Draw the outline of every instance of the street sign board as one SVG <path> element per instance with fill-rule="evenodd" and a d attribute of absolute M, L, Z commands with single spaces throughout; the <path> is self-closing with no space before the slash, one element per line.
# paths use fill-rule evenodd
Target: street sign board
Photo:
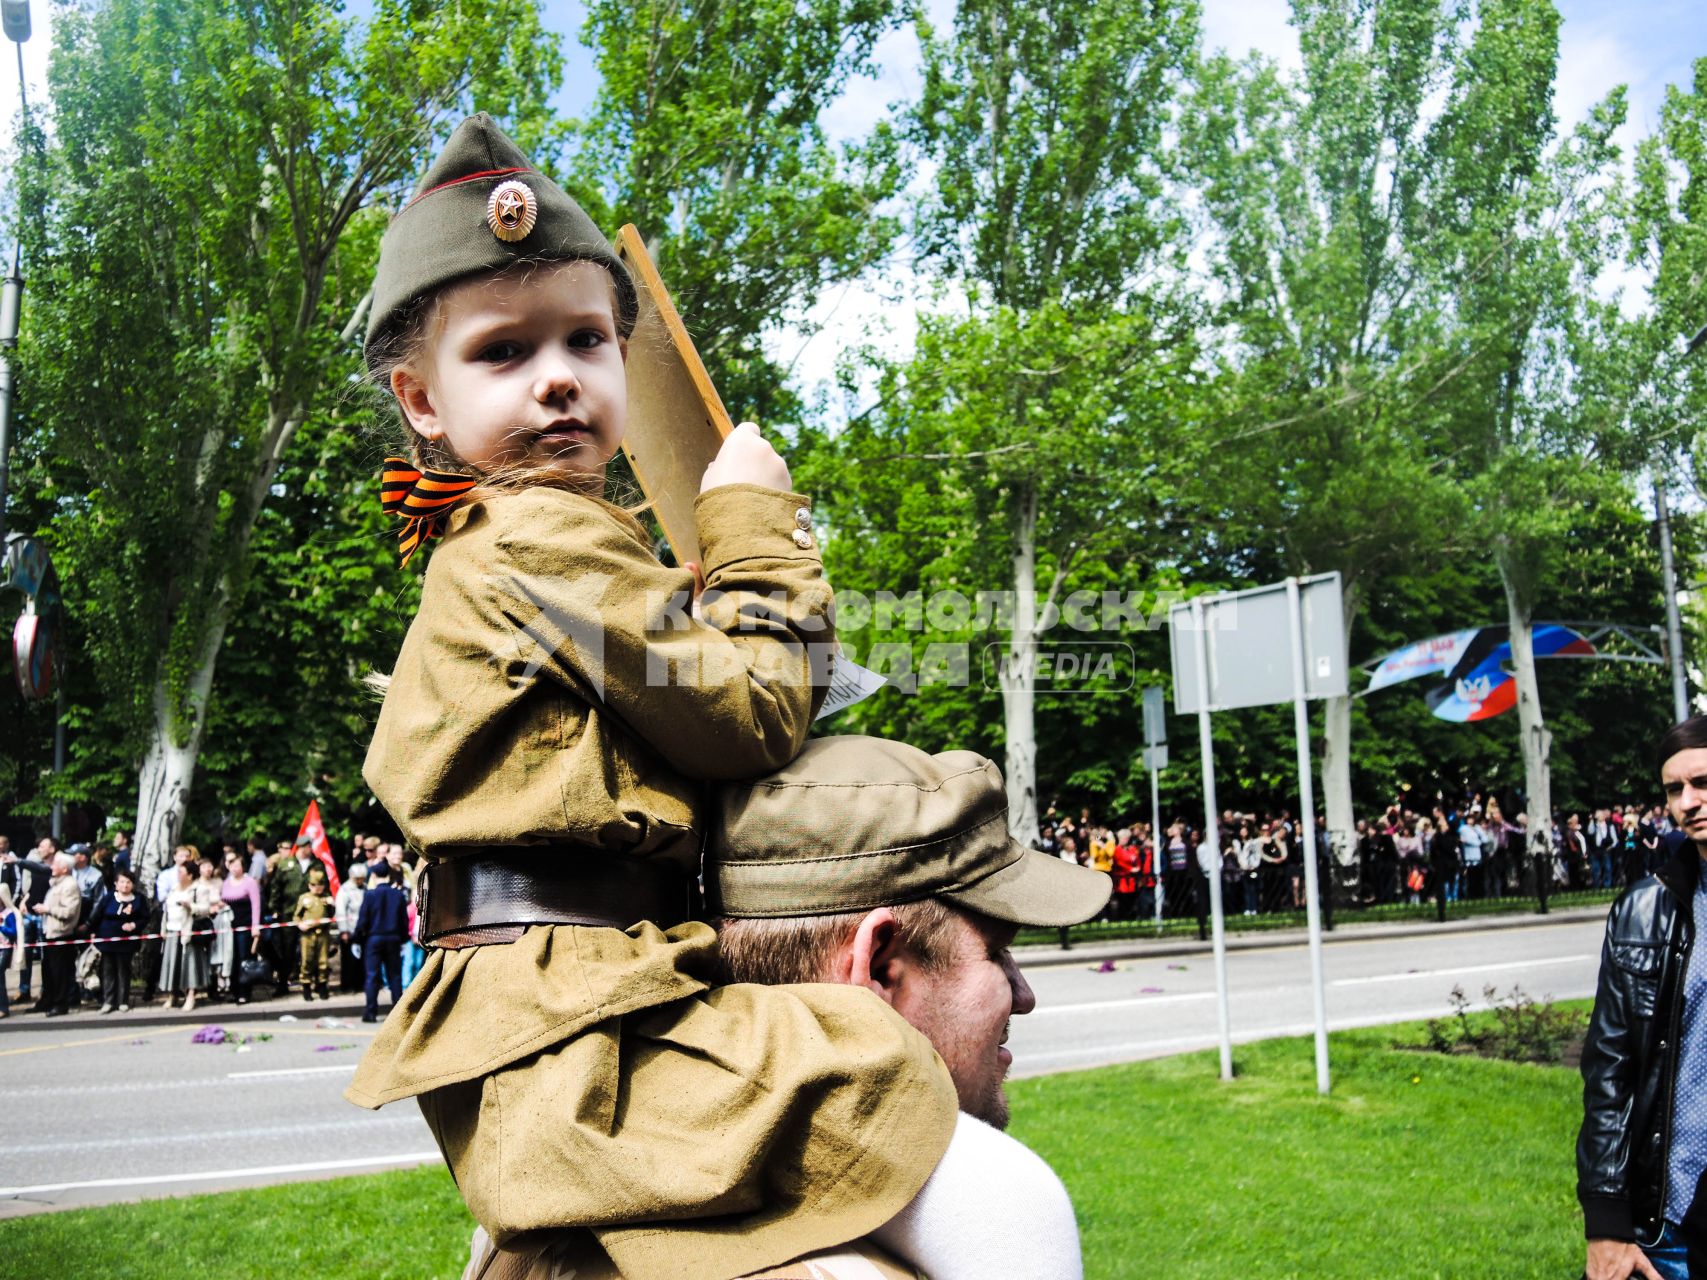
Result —
<path fill-rule="evenodd" d="M 1287 583 L 1283 582 L 1178 604 L 1169 609 L 1175 710 L 1179 715 L 1198 712 L 1196 608 L 1201 606 L 1206 634 L 1208 709 L 1214 711 L 1293 702 L 1294 674 Z M 1317 699 L 1347 694 L 1341 582 L 1338 572 L 1298 579 L 1305 651 L 1306 699 Z"/>
<path fill-rule="evenodd" d="M 1144 739 L 1146 746 L 1153 747 L 1167 743 L 1164 689 L 1158 685 L 1145 687 L 1142 696 Z"/>
<path fill-rule="evenodd" d="M 46 697 L 52 692 L 54 681 L 54 633 L 51 616 L 30 613 L 19 616 L 14 626 L 13 647 L 14 674 L 21 693 L 26 700 L 38 700 Z"/>

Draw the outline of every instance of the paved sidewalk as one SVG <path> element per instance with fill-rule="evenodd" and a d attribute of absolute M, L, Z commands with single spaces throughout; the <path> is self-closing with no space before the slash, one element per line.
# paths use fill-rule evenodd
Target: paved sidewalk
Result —
<path fill-rule="evenodd" d="M 1558 910 L 1542 915 L 1534 912 L 1481 916 L 1439 922 L 1363 923 L 1342 924 L 1322 934 L 1324 944 L 1514 930 L 1606 919 L 1609 905 Z M 1153 939 L 1128 938 L 1103 942 L 1092 941 L 1076 942 L 1069 948 L 1043 945 L 1018 948 L 1015 956 L 1024 967 L 1087 961 L 1211 954 L 1212 941 L 1200 941 L 1194 936 Z M 1226 947 L 1229 952 L 1293 947 L 1308 944 L 1308 932 L 1303 927 L 1260 931 L 1226 932 Z"/>
<path fill-rule="evenodd" d="M 173 1008 L 162 1008 L 158 1004 L 134 1006 L 129 1013 L 99 1014 L 99 999 L 84 1004 L 64 1017 L 48 1019 L 43 1014 L 28 1012 L 28 1002 L 21 1005 L 14 999 L 9 1018 L 0 1019 L 0 1036 L 10 1031 L 66 1030 L 81 1033 L 97 1027 L 197 1022 L 222 1025 L 276 1022 L 285 1014 L 303 1024 L 312 1024 L 321 1017 L 338 1017 L 358 1024 L 365 1004 L 361 993 L 334 994 L 330 1000 L 303 1001 L 296 993 L 286 996 L 253 998 L 241 1007 L 228 1000 L 199 1000 L 195 1009 L 186 1013 L 180 1002 Z M 389 1007 L 389 994 L 381 993 L 380 1012 L 382 1019 Z"/>

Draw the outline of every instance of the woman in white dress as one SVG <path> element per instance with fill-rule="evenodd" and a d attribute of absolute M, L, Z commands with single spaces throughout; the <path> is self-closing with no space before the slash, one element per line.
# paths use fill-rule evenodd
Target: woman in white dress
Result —
<path fill-rule="evenodd" d="M 165 994 L 162 1003 L 163 1007 L 172 1007 L 180 990 L 185 993 L 183 1010 L 194 1010 L 198 989 L 206 989 L 208 974 L 207 951 L 193 945 L 191 935 L 194 927 L 196 902 L 196 876 L 191 869 L 193 862 L 178 865 L 176 883 L 166 896 L 164 912 L 162 964 L 159 986 Z"/>

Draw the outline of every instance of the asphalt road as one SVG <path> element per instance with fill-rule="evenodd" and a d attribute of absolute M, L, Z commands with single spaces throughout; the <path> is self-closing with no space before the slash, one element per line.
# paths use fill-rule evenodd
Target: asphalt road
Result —
<path fill-rule="evenodd" d="M 7 1139 L 0 1143 L 0 1218 L 47 1209 L 323 1177 L 438 1159 L 430 1135 L 412 1102 L 369 1113 L 344 1101 L 340 1094 L 373 1030 L 351 1017 L 358 1005 L 251 1004 L 243 1021 L 219 1006 L 196 1015 L 77 1015 L 52 1021 L 18 1014 L 0 1023 L 0 1107 Z M 1559 999 L 1593 994 L 1601 924 L 1592 920 L 1472 933 L 1335 941 L 1324 949 L 1330 1026 L 1341 1028 L 1442 1014 L 1455 984 L 1480 1000 L 1485 984 Z M 1011 1025 L 1015 1075 L 1034 1075 L 1212 1047 L 1217 1041 L 1212 959 L 1206 953 L 1116 960 L 1108 971 L 1091 957 L 1026 968 L 1039 1008 Z M 1306 1033 L 1312 1028 L 1308 952 L 1292 945 L 1230 954 L 1231 1021 L 1235 1041 Z M 195 1044 L 191 1036 L 210 1021 L 251 1040 L 245 1044 Z M 327 1014 L 343 1014 L 334 1025 L 316 1025 Z"/>
<path fill-rule="evenodd" d="M 1604 922 L 1594 919 L 1549 925 L 1415 937 L 1342 939 L 1323 946 L 1325 1001 L 1330 1030 L 1437 1016 L 1451 1011 L 1450 995 L 1456 985 L 1484 1008 L 1483 988 L 1493 984 L 1503 996 L 1515 984 L 1530 996 L 1562 999 L 1593 996 Z M 1009 1046 L 1014 1055 L 1013 1076 L 1045 1074 L 1214 1047 L 1218 1038 L 1213 961 L 1208 954 L 1116 960 L 1110 973 L 1092 959 L 1025 970 L 1038 999 L 1035 1012 L 1012 1021 Z M 1228 953 L 1228 980 L 1231 1034 L 1234 1042 L 1310 1033 L 1314 1026 L 1308 949 L 1294 945 Z"/>

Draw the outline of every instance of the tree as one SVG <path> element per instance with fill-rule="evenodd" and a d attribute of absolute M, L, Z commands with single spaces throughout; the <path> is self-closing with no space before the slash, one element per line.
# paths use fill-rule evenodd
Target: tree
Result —
<path fill-rule="evenodd" d="M 1707 59 L 1696 59 L 1692 89 L 1668 86 L 1657 131 L 1637 146 L 1634 189 L 1629 208 L 1628 260 L 1647 274 L 1649 310 L 1635 322 L 1633 365 L 1646 376 L 1638 378 L 1637 434 L 1669 455 L 1688 445 L 1699 469 L 1707 454 L 1700 444 L 1707 427 L 1707 348 L 1689 352 L 1684 344 L 1707 326 L 1707 303 L 1703 297 L 1703 282 L 1707 280 Z M 1697 487 L 1707 493 L 1707 481 L 1697 478 Z"/>
<path fill-rule="evenodd" d="M 912 129 L 935 171 L 913 223 L 921 257 L 967 297 L 969 318 L 937 317 L 925 323 L 916 353 L 884 377 L 881 403 L 826 450 L 816 468 L 835 529 L 896 528 L 887 500 L 896 469 L 934 471 L 929 484 L 949 493 L 967 594 L 1001 588 L 1011 603 L 1008 637 L 996 675 L 1002 704 L 1010 828 L 1020 840 L 1036 836 L 1036 641 L 1054 625 L 1063 590 L 1078 563 L 1126 562 L 1144 541 L 1140 527 L 1157 516 L 1166 481 L 1132 460 L 1165 458 L 1158 442 L 1178 423 L 1194 349 L 1189 321 L 1151 276 L 1183 260 L 1182 228 L 1164 194 L 1163 145 L 1173 92 L 1197 36 L 1195 7 L 1188 3 L 1017 4 L 1009 0 L 963 0 L 946 40 L 920 24 L 927 71 Z M 921 585 L 948 586 L 926 571 Z"/>
<path fill-rule="evenodd" d="M 1234 547 L 1279 540 L 1281 572 L 1299 574 L 1337 570 L 1341 574 L 1348 671 L 1360 623 L 1395 572 L 1420 573 L 1452 548 L 1462 503 L 1442 463 L 1440 397 L 1454 379 L 1453 362 L 1440 349 L 1438 300 L 1419 288 L 1432 223 L 1427 197 L 1442 198 L 1429 145 L 1428 99 L 1446 84 L 1461 44 L 1461 14 L 1432 0 L 1294 0 L 1303 69 L 1294 80 L 1265 60 L 1210 56 L 1196 75 L 1183 139 L 1212 233 L 1207 264 L 1217 291 L 1222 414 L 1203 442 L 1198 501 Z M 1348 850 L 1352 826 L 1352 697 L 1328 699 L 1324 709 L 1324 802 L 1329 832 Z"/>
<path fill-rule="evenodd" d="M 871 69 L 874 45 L 903 10 L 896 0 L 796 0 L 761 6 L 702 0 L 666 0 L 640 7 L 627 0 L 593 0 L 582 37 L 594 51 L 602 81 L 589 120 L 575 132 L 575 186 L 611 230 L 628 221 L 639 227 L 721 393 L 734 412 L 772 421 L 799 412 L 784 386 L 787 372 L 765 357 L 760 338 L 787 316 L 799 325 L 823 289 L 858 275 L 889 253 L 897 227 L 881 209 L 904 178 L 896 136 L 882 123 L 863 141 L 836 148 L 828 139 L 821 119 L 853 77 Z"/>
<path fill-rule="evenodd" d="M 381 0 L 360 25 L 328 3 L 165 4 L 159 0 L 109 0 L 97 7 L 63 9 L 50 74 L 51 142 L 36 142 L 20 191 L 33 288 L 21 363 L 36 446 L 73 462 L 83 478 L 63 494 L 51 536 L 83 570 L 74 587 L 101 628 L 89 631 L 89 651 L 127 747 L 141 756 L 136 822 L 144 874 L 164 856 L 182 825 L 232 607 L 243 595 L 257 522 L 300 425 L 355 372 L 378 231 L 438 137 L 467 109 L 488 108 L 536 137 L 559 61 L 532 5 L 509 0 L 444 8 L 409 0 Z"/>
<path fill-rule="evenodd" d="M 1440 186 L 1428 193 L 1440 226 L 1434 242 L 1436 286 L 1452 305 L 1452 345 L 1465 372 L 1454 389 L 1455 468 L 1472 503 L 1476 533 L 1490 547 L 1502 581 L 1510 630 L 1530 832 L 1545 833 L 1552 820 L 1548 759 L 1551 741 L 1540 704 L 1530 630 L 1550 562 L 1557 558 L 1573 514 L 1608 479 L 1583 460 L 1620 461 L 1620 423 L 1573 383 L 1575 369 L 1594 366 L 1593 348 L 1600 333 L 1590 287 L 1610 248 L 1615 129 L 1623 122 L 1623 90 L 1617 91 L 1553 151 L 1552 89 L 1557 63 L 1558 15 L 1549 0 L 1486 0 L 1477 7 L 1477 26 L 1430 139 Z"/>
<path fill-rule="evenodd" d="M 1648 309 L 1627 325 L 1629 363 L 1623 371 L 1634 437 L 1650 450 L 1655 491 L 1669 488 L 1677 462 L 1690 459 L 1696 491 L 1707 494 L 1707 387 L 1707 345 L 1690 351 L 1685 342 L 1707 330 L 1707 306 L 1702 285 L 1707 279 L 1707 57 L 1695 61 L 1693 88 L 1668 86 L 1656 133 L 1638 144 L 1629 223 L 1629 260 L 1648 275 Z"/>
<path fill-rule="evenodd" d="M 1195 347 L 1184 321 L 1167 328 L 1145 316 L 1112 310 L 1092 325 L 1057 304 L 1022 315 L 1010 309 L 975 318 L 926 317 L 911 357 L 883 368 L 876 406 L 811 451 L 801 474 L 828 513 L 827 568 L 839 591 L 838 636 L 856 657 L 892 679 L 907 698 L 874 700 L 850 713 L 847 725 L 937 748 L 1008 746 L 1010 784 L 1037 785 L 1015 769 L 1015 745 L 1029 738 L 1048 745 L 1053 780 L 1084 786 L 1091 770 L 1117 789 L 1127 781 L 1118 761 L 1134 754 L 1128 732 L 1136 679 L 1168 665 L 1156 629 L 1178 574 L 1140 561 L 1138 549 L 1154 544 L 1175 479 L 1166 462 L 1134 463 L 1135 440 L 1162 460 L 1193 410 L 1187 371 Z M 1018 691 L 1006 672 L 1017 649 L 1034 678 L 1038 650 L 1100 657 L 1116 644 L 1119 679 L 1099 679 L 1062 690 L 1028 680 Z M 1048 496 L 1047 526 L 1041 496 L 1012 524 L 1015 486 Z M 1024 417 L 1015 418 L 1015 382 L 1025 384 Z M 1046 730 L 1037 713 L 1046 708 L 1057 723 Z M 1041 547 L 1048 559 L 1024 564 Z"/>

